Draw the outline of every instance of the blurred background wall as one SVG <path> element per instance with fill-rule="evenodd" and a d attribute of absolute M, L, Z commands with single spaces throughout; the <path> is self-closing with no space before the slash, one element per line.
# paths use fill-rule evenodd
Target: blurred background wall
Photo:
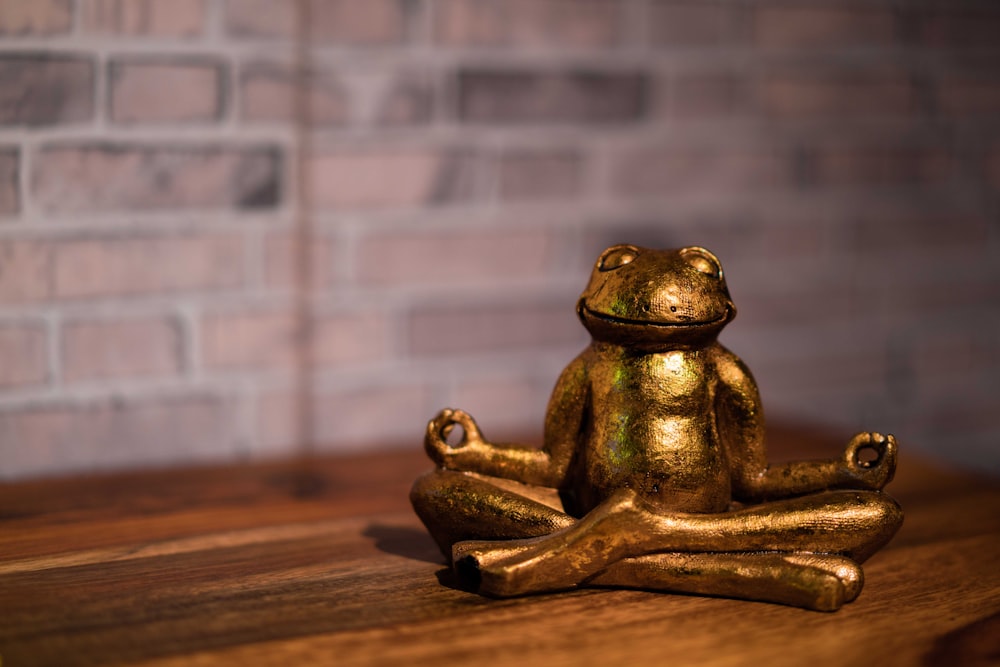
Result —
<path fill-rule="evenodd" d="M 360 0 L 0 0 L 0 478 L 397 445 L 420 447 L 424 422 L 446 404 L 471 410 L 489 437 L 540 432 L 545 402 L 558 372 L 588 340 L 572 309 L 599 249 L 618 241 L 652 246 L 705 245 L 722 258 L 740 315 L 721 338 L 754 369 L 770 417 L 895 432 L 907 447 L 980 469 L 1000 470 L 1000 3 L 988 1 Z"/>

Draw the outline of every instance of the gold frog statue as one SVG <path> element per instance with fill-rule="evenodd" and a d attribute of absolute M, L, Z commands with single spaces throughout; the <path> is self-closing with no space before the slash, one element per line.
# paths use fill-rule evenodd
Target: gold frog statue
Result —
<path fill-rule="evenodd" d="M 425 449 L 438 468 L 417 480 L 410 495 L 413 506 L 466 588 L 488 595 L 503 597 L 586 586 L 637 588 L 761 600 L 832 612 L 856 598 L 864 584 L 861 563 L 889 541 L 903 521 L 900 505 L 880 491 L 893 477 L 898 447 L 892 435 L 861 433 L 851 439 L 840 459 L 769 465 L 765 455 L 763 414 L 756 384 L 743 361 L 716 341 L 719 332 L 736 315 L 718 258 L 700 246 L 663 251 L 618 244 L 602 252 L 576 308 L 593 342 L 561 372 L 548 406 L 542 448 L 486 441 L 473 418 L 461 410 L 444 409 L 426 426 Z M 464 433 L 454 447 L 446 440 L 456 424 Z"/>

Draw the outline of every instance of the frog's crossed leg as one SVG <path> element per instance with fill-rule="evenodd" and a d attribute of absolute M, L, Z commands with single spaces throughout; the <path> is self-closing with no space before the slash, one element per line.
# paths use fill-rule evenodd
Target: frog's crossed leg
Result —
<path fill-rule="evenodd" d="M 451 556 L 463 584 L 481 593 L 502 597 L 582 586 L 632 587 L 760 600 L 828 611 L 854 599 L 862 589 L 863 575 L 859 564 L 888 541 L 884 525 L 901 521 L 901 510 L 891 498 L 877 492 L 835 491 L 758 505 L 729 512 L 702 514 L 657 511 L 628 489 L 620 490 L 579 520 L 518 492 L 508 482 L 454 471 L 438 470 L 421 477 L 413 489 L 414 505 L 443 550 Z"/>

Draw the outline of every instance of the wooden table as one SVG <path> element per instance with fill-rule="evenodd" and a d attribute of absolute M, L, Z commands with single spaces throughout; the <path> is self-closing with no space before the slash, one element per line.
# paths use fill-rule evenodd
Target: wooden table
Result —
<path fill-rule="evenodd" d="M 130 474 L 0 485 L 0 651 L 3 667 L 26 665 L 153 664 L 349 665 L 396 664 L 583 665 L 659 664 L 748 665 L 914 665 L 997 664 L 1000 643 L 1000 483 L 946 471 L 918 458 L 903 445 L 897 479 L 888 487 L 906 511 L 906 523 L 889 546 L 866 563 L 867 586 L 858 601 L 828 615 L 768 604 L 636 591 L 585 590 L 510 600 L 487 599 L 449 587 L 437 550 L 408 507 L 407 492 L 413 477 L 430 466 L 419 451 L 255 465 Z M 835 455 L 841 446 L 824 434 L 786 427 L 772 432 L 772 459 L 789 458 L 792 443 L 803 443 L 811 456 Z"/>

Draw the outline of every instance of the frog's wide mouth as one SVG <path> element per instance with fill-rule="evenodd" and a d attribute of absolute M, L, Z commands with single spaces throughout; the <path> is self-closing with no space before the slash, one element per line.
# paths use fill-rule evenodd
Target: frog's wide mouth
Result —
<path fill-rule="evenodd" d="M 727 305 L 723 314 L 719 317 L 711 320 L 703 321 L 679 322 L 671 323 L 618 317 L 593 310 L 586 303 L 582 298 L 579 303 L 578 310 L 581 314 L 603 321 L 615 324 L 670 329 L 678 329 L 704 327 L 724 323 L 732 317 L 732 307 Z"/>

